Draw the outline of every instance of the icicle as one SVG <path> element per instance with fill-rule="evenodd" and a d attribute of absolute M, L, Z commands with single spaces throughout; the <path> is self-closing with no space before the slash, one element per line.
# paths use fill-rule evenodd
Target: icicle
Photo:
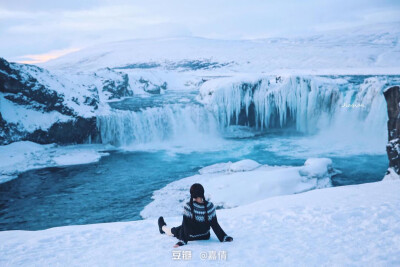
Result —
<path fill-rule="evenodd" d="M 230 84 L 224 84 L 222 88 L 215 88 L 207 104 L 215 109 L 219 124 L 225 127 L 231 125 L 234 118 L 235 124 L 239 123 L 240 112 L 244 109 L 248 119 L 250 106 L 254 104 L 255 128 L 263 130 L 275 127 L 282 128 L 286 127 L 293 122 L 298 132 L 311 133 L 321 130 L 321 125 L 327 125 L 341 119 L 341 115 L 349 118 L 358 117 L 366 122 L 370 126 L 380 126 L 384 124 L 386 116 L 384 110 L 384 99 L 382 95 L 382 89 L 386 82 L 376 78 L 367 79 L 360 85 L 351 83 L 341 78 L 331 78 L 306 76 L 302 77 L 292 76 L 277 80 L 273 78 L 264 78 L 252 83 L 246 82 L 234 82 Z M 344 103 L 352 104 L 357 102 L 366 108 L 343 110 L 340 106 Z M 330 120 L 325 122 L 320 120 Z M 354 123 L 349 120 L 348 123 Z"/>

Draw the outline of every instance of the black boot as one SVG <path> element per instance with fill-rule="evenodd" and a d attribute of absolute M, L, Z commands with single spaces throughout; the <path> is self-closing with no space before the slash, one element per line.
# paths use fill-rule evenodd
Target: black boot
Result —
<path fill-rule="evenodd" d="M 160 218 L 159 216 L 158 222 L 159 230 L 161 234 L 162 234 L 166 233 L 162 230 L 162 227 L 166 225 L 166 224 L 162 216 Z"/>

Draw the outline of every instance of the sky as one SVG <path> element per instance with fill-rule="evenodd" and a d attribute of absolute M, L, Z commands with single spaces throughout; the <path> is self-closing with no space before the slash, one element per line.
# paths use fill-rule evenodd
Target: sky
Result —
<path fill-rule="evenodd" d="M 70 0 L 66 1 L 44 0 L 0 0 L 0 56 L 12 61 L 30 63 L 40 63 L 89 46 L 109 42 L 140 38 L 155 38 L 183 36 L 191 36 L 221 39 L 246 39 L 299 36 L 317 34 L 324 31 L 373 24 L 400 21 L 400 0 L 271 0 L 267 1 L 251 0 L 244 1 L 230 0 L 204 0 L 200 1 L 184 0 L 148 0 L 144 1 L 112 0 Z"/>

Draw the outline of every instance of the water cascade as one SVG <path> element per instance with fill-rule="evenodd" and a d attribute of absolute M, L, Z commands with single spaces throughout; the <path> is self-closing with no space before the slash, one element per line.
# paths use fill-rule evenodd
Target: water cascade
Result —
<path fill-rule="evenodd" d="M 154 142 L 161 142 L 177 140 L 185 140 L 192 142 L 209 137 L 221 136 L 227 128 L 237 125 L 248 126 L 255 130 L 267 132 L 271 129 L 284 129 L 291 128 L 298 132 L 306 134 L 325 133 L 327 138 L 342 137 L 338 140 L 364 138 L 373 138 L 386 141 L 386 124 L 387 118 L 385 101 L 382 92 L 390 83 L 398 82 L 399 78 L 387 76 L 381 77 L 351 76 L 335 77 L 307 76 L 269 77 L 250 80 L 234 80 L 229 78 L 215 79 L 205 83 L 201 88 L 196 102 L 174 104 L 170 103 L 161 106 L 149 107 L 138 110 L 123 110 L 113 109 L 109 114 L 99 116 L 97 120 L 103 143 L 108 143 L 118 146 L 124 146 Z"/>

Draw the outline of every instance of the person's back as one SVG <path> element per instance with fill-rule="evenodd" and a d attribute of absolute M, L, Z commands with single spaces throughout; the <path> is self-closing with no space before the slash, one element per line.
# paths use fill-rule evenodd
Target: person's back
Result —
<path fill-rule="evenodd" d="M 190 201 L 185 204 L 183 212 L 183 220 L 181 226 L 170 228 L 166 227 L 163 217 L 160 217 L 158 221 L 160 233 L 166 233 L 171 236 L 177 237 L 180 241 L 174 246 L 181 246 L 192 240 L 206 240 L 210 238 L 210 226 L 221 242 L 228 242 L 233 241 L 233 238 L 229 236 L 223 231 L 218 222 L 216 214 L 216 210 L 212 202 L 206 201 L 204 195 L 204 188 L 199 184 L 193 184 L 190 190 L 191 197 Z"/>

